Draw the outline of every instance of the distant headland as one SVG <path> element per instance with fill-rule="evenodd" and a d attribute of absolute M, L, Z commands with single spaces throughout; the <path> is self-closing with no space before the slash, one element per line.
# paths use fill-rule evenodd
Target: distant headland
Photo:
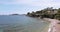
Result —
<path fill-rule="evenodd" d="M 30 13 L 29 11 L 27 14 L 27 16 L 34 17 L 46 18 L 56 19 L 60 20 L 60 8 L 57 9 L 53 9 L 53 7 L 49 7 L 35 12 L 34 11 Z"/>
<path fill-rule="evenodd" d="M 10 14 L 13 15 L 21 15 L 19 14 Z"/>
<path fill-rule="evenodd" d="M 8 14 L 13 16 L 16 15 L 27 15 L 25 14 Z"/>

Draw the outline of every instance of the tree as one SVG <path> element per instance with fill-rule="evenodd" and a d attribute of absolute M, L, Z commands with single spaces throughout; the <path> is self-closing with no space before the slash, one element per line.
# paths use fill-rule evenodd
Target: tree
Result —
<path fill-rule="evenodd" d="M 26 14 L 29 15 L 31 13 L 29 12 Z"/>
<path fill-rule="evenodd" d="M 56 19 L 60 20 L 60 8 L 59 8 L 56 15 L 55 16 Z"/>

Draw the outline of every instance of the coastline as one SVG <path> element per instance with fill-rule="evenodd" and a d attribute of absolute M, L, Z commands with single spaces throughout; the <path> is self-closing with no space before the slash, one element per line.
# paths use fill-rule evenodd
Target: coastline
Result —
<path fill-rule="evenodd" d="M 49 27 L 48 32 L 60 32 L 60 25 L 56 23 L 60 23 L 60 21 L 55 19 L 46 18 L 42 18 L 45 20 L 50 22 L 50 23 Z"/>
<path fill-rule="evenodd" d="M 48 26 L 47 32 L 50 32 L 51 30 L 51 21 L 50 23 L 49 18 L 43 18 L 44 21 L 48 21 L 50 24 Z"/>
<path fill-rule="evenodd" d="M 48 32 L 49 27 L 49 23 L 43 30 L 42 32 Z"/>

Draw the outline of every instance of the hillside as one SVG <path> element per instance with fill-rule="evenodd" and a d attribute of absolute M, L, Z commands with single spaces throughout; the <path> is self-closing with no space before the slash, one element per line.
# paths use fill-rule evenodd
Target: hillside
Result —
<path fill-rule="evenodd" d="M 60 8 L 56 9 L 53 9 L 53 7 L 49 7 L 35 12 L 34 11 L 30 13 L 29 11 L 27 14 L 27 15 L 31 17 L 35 17 L 46 18 L 57 19 L 59 19 L 60 21 Z"/>

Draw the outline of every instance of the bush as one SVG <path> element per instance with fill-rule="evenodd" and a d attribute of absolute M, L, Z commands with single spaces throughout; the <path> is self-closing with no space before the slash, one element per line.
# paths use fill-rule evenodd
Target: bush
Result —
<path fill-rule="evenodd" d="M 56 19 L 60 20 L 60 14 L 58 14 L 55 16 L 55 20 Z"/>

